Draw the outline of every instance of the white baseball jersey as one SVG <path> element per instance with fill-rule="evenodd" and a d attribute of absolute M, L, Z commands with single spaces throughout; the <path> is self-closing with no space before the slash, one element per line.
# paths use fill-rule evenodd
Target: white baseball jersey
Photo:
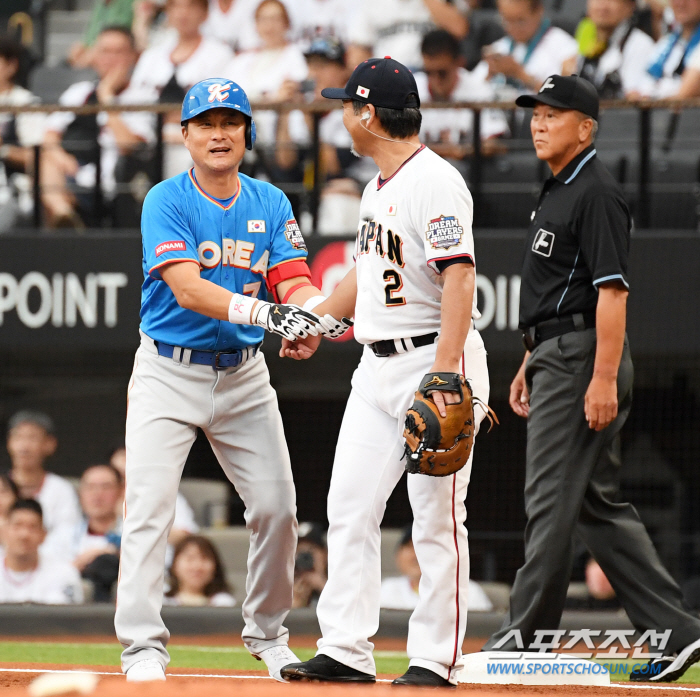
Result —
<path fill-rule="evenodd" d="M 528 44 L 514 42 L 510 37 L 506 36 L 491 44 L 490 49 L 495 53 L 503 55 L 510 55 L 525 68 L 530 75 L 543 81 L 551 74 L 561 74 L 563 63 L 570 58 L 578 55 L 578 45 L 575 39 L 565 31 L 557 27 L 549 27 L 534 47 L 529 47 Z M 485 62 L 481 62 L 475 69 L 476 73 L 488 73 L 488 67 Z M 517 93 L 531 91 L 524 88 Z"/>
<path fill-rule="evenodd" d="M 40 555 L 39 564 L 35 570 L 24 572 L 15 572 L 6 567 L 4 553 L 0 557 L 0 603 L 19 603 L 64 604 L 83 603 L 82 583 L 77 569 L 67 562 L 61 559 L 55 559 L 49 556 Z"/>
<path fill-rule="evenodd" d="M 435 262 L 466 256 L 474 263 L 474 248 L 472 232 L 473 207 L 472 198 L 461 175 L 454 167 L 426 147 L 422 146 L 386 181 L 379 176 L 368 183 L 362 197 L 360 226 L 356 241 L 355 256 L 358 288 L 355 315 L 355 339 L 365 344 L 381 340 L 415 337 L 440 330 L 442 289 L 444 282 Z M 475 292 L 471 316 L 479 318 Z"/>

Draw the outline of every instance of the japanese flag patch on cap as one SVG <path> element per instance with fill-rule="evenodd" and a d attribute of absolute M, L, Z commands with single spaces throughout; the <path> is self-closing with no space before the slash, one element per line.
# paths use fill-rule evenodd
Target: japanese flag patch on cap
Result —
<path fill-rule="evenodd" d="M 358 85 L 356 92 L 356 94 L 364 98 L 368 98 L 369 96 L 370 90 L 367 88 L 360 85 Z"/>

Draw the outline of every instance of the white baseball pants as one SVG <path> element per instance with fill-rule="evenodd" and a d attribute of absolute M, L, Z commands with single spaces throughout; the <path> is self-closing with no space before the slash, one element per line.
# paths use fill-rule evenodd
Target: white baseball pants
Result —
<path fill-rule="evenodd" d="M 119 641 L 123 644 L 122 667 L 125 672 L 138 660 L 155 657 L 165 667 L 170 659 L 165 647 L 170 635 L 160 616 L 163 598 L 165 547 L 174 518 L 176 496 L 185 461 L 196 436 L 196 427 L 203 429 L 223 469 L 244 502 L 246 526 L 251 531 L 245 599 L 242 608 L 245 625 L 242 639 L 252 654 L 288 642 L 288 630 L 282 625 L 292 603 L 293 574 L 297 535 L 296 502 L 291 467 L 276 398 L 262 352 L 238 367 L 216 372 L 209 365 L 187 365 L 159 356 L 152 340 L 143 334 L 128 393 L 126 432 L 126 482 L 125 513 L 115 626 Z"/>
<path fill-rule="evenodd" d="M 322 633 L 318 651 L 364 673 L 377 674 L 369 638 L 378 631 L 381 576 L 380 525 L 388 499 L 404 471 L 402 430 L 406 413 L 422 378 L 434 363 L 436 344 L 380 359 L 367 347 L 353 376 L 352 388 L 338 440 L 328 501 L 328 555 L 329 577 L 318 604 L 317 612 Z M 452 668 L 459 660 L 466 627 L 468 601 L 469 559 L 465 502 L 472 464 L 471 456 L 466 466 L 455 475 L 439 478 L 416 474 L 408 475 L 408 493 L 414 517 L 413 540 L 422 575 L 419 588 L 419 601 L 409 623 L 408 650 L 411 665 L 427 668 L 447 679 L 454 679 Z M 489 383 L 485 349 L 479 333 L 473 329 L 467 337 L 463 358 L 464 374 L 470 381 L 475 395 L 488 402 Z M 484 413 L 477 407 L 475 417 L 480 421 Z"/>

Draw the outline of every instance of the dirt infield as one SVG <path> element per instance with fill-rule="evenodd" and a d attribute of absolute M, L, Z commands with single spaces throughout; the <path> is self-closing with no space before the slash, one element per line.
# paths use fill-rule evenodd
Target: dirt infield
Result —
<path fill-rule="evenodd" d="M 188 669 L 168 670 L 168 682 L 143 685 L 126 684 L 124 677 L 112 666 L 85 666 L 86 671 L 103 673 L 94 695 L 96 697 L 200 697 L 205 694 L 209 697 L 230 697 L 234 692 L 237 697 L 396 697 L 397 690 L 407 697 L 425 695 L 425 690 L 393 687 L 385 682 L 396 676 L 380 675 L 378 684 L 365 686 L 356 685 L 350 686 L 322 685 L 310 683 L 281 684 L 269 679 L 263 671 L 219 671 L 213 672 Z M 461 685 L 456 689 L 461 697 L 564 697 L 590 695 L 609 695 L 613 697 L 633 697 L 629 692 L 642 690 L 643 697 L 686 697 L 700 693 L 700 686 L 682 685 L 665 686 L 657 685 L 626 685 L 606 687 L 486 685 L 481 686 Z M 27 685 L 39 675 L 39 671 L 77 671 L 81 667 L 46 664 L 0 664 L 0 687 L 3 697 L 27 697 Z"/>

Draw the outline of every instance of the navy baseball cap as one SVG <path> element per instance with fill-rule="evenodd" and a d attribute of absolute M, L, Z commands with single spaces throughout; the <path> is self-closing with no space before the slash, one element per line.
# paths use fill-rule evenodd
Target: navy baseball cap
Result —
<path fill-rule="evenodd" d="M 344 88 L 326 88 L 322 90 L 322 96 L 329 99 L 351 100 L 356 99 L 362 102 L 376 106 L 395 109 L 414 108 L 420 107 L 420 101 L 417 87 L 413 74 L 402 64 L 388 56 L 381 58 L 373 58 L 360 63 L 353 72 Z"/>
<path fill-rule="evenodd" d="M 576 110 L 596 120 L 598 119 L 599 109 L 599 98 L 596 90 L 592 83 L 585 79 L 576 75 L 568 76 L 552 75 L 547 78 L 540 88 L 539 92 L 534 95 L 521 95 L 515 101 L 516 105 L 523 107 L 533 107 L 539 103 L 563 109 Z"/>

